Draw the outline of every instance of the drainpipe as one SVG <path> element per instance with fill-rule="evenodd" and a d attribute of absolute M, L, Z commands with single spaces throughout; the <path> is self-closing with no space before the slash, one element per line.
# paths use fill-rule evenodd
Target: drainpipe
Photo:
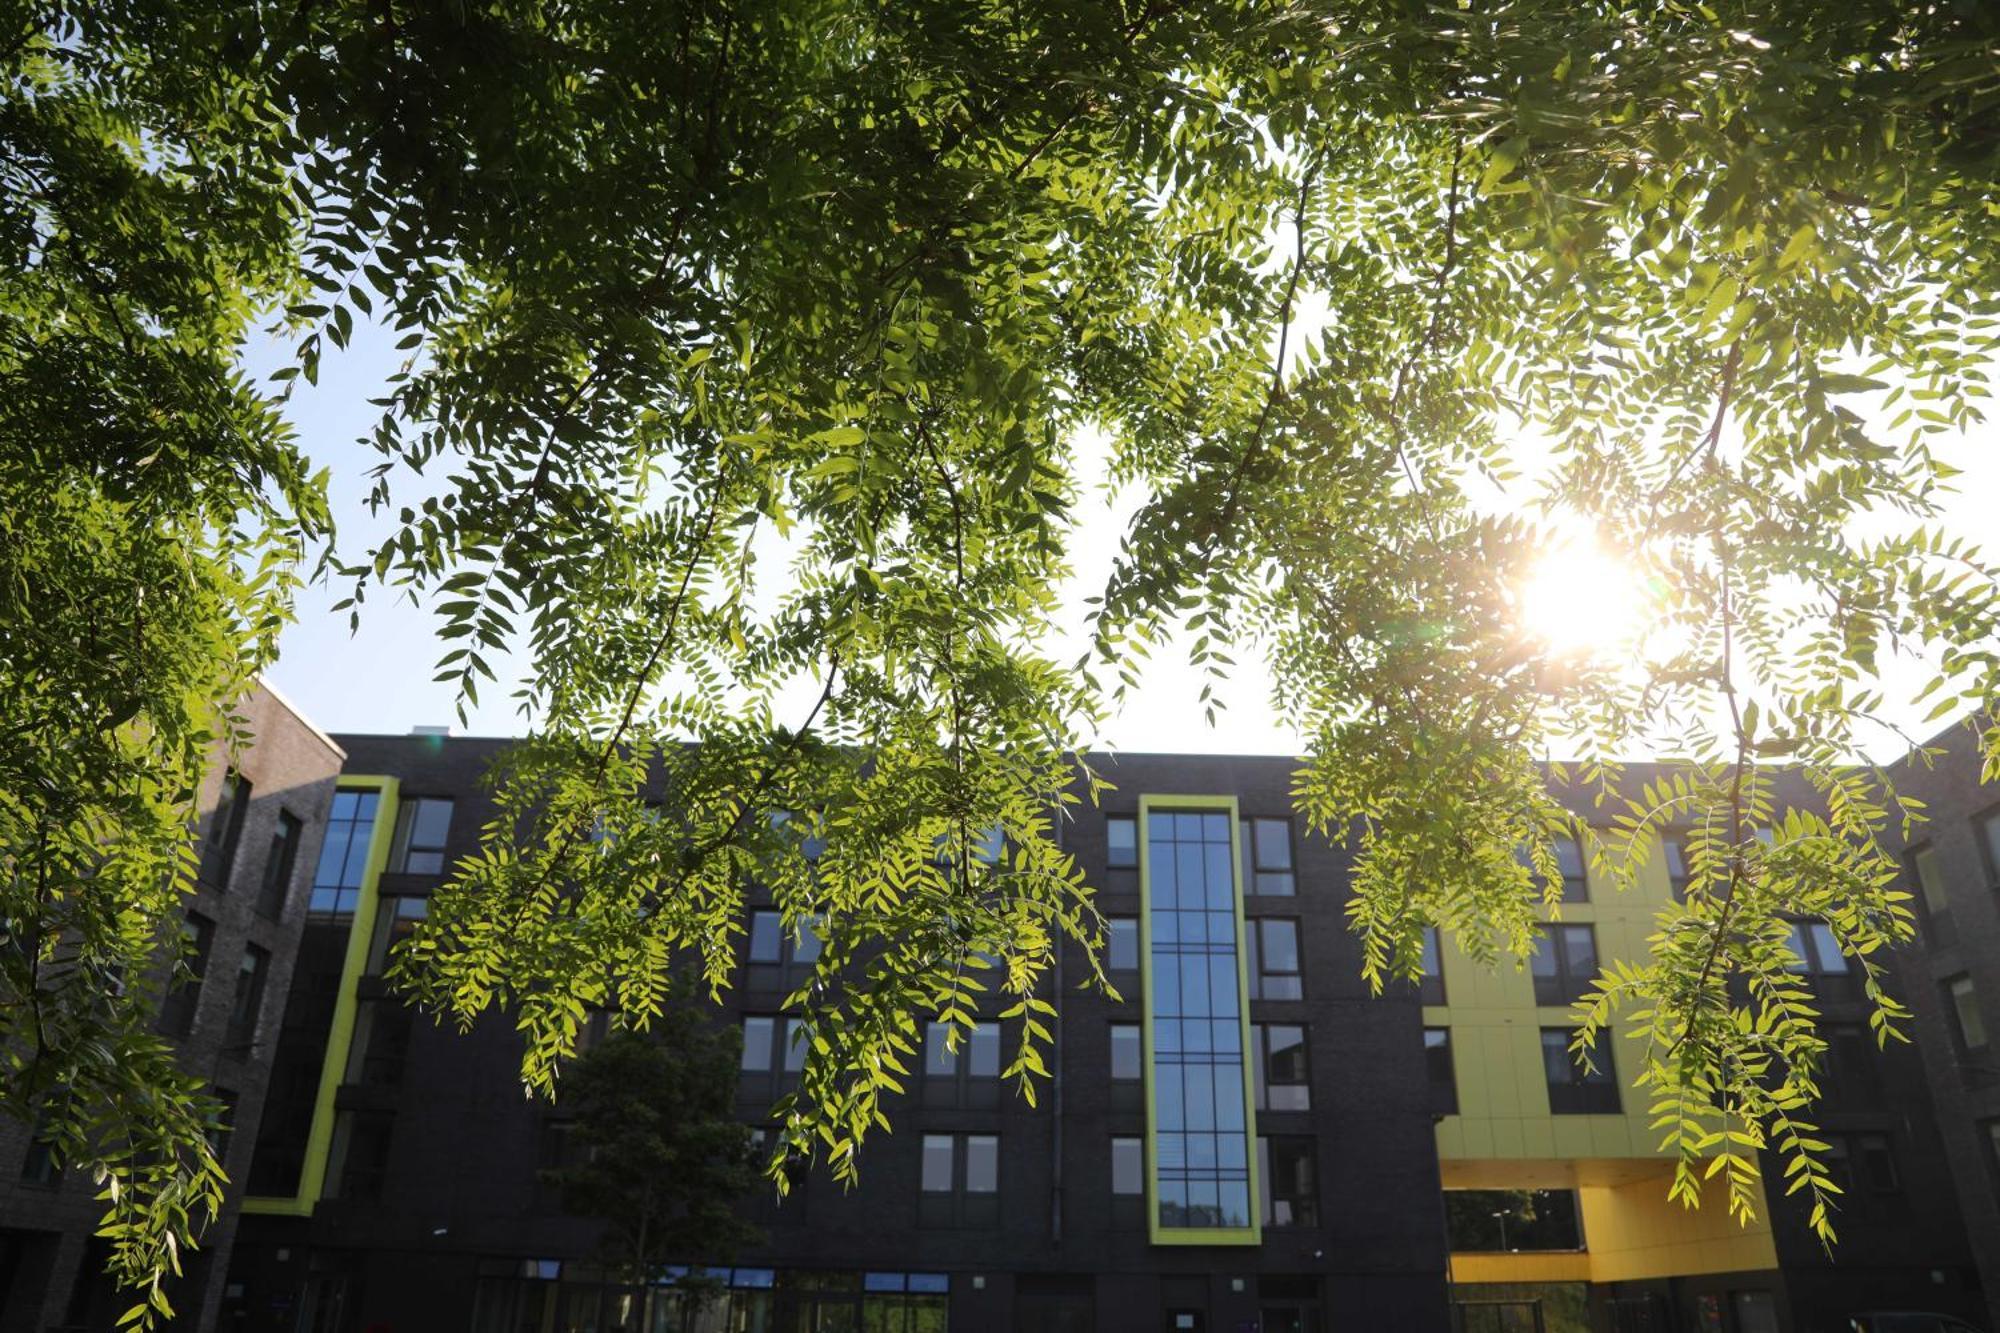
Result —
<path fill-rule="evenodd" d="M 1051 1246 L 1059 1249 L 1063 1238 L 1063 1169 L 1064 1079 L 1063 1022 L 1065 990 L 1063 960 L 1066 949 L 1066 937 L 1059 931 L 1056 937 L 1053 984 L 1055 1013 L 1052 1022 L 1052 1133 Z M 1056 845 L 1059 851 L 1064 848 L 1065 810 L 1059 799 L 1054 805 L 1052 821 Z"/>

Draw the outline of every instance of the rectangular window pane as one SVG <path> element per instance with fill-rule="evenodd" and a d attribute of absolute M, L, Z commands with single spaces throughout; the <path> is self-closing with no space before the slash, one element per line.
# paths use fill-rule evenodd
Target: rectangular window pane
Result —
<path fill-rule="evenodd" d="M 230 1046 L 239 1048 L 249 1045 L 254 1038 L 261 1013 L 269 955 L 267 950 L 255 945 L 247 945 L 240 961 L 233 997 L 226 1040 Z"/>
<path fill-rule="evenodd" d="M 1562 902 L 1581 903 L 1589 901 L 1588 885 L 1586 867 L 1580 846 L 1574 837 L 1561 837 L 1556 840 L 1555 850 L 1562 877 Z"/>
<path fill-rule="evenodd" d="M 1949 1006 L 1954 1016 L 1960 1043 L 1967 1050 L 1984 1049 L 1988 1040 L 1983 1014 L 1970 976 L 1961 975 L 1947 980 L 1945 984 Z"/>
<path fill-rule="evenodd" d="M 808 1044 L 803 1021 L 798 1019 L 786 1019 L 784 1035 L 783 1068 L 787 1073 L 796 1073 L 802 1070 Z"/>
<path fill-rule="evenodd" d="M 1424 1035 L 1427 1078 L 1430 1097 L 1430 1109 L 1436 1114 L 1456 1114 L 1458 1110 L 1454 1065 L 1450 1042 L 1450 1030 L 1443 1028 L 1425 1028 Z"/>
<path fill-rule="evenodd" d="M 1142 1140 L 1134 1137 L 1116 1137 L 1111 1140 L 1112 1194 L 1122 1196 L 1144 1194 L 1144 1178 Z"/>
<path fill-rule="evenodd" d="M 1289 819 L 1260 818 L 1252 821 L 1256 862 L 1256 868 L 1260 870 L 1292 870 L 1291 825 Z"/>
<path fill-rule="evenodd" d="M 211 814 L 198 869 L 198 877 L 204 883 L 216 888 L 226 888 L 251 796 L 251 784 L 232 769 L 225 775 L 216 806 Z"/>
<path fill-rule="evenodd" d="M 1137 918 L 1125 917 L 1112 917 L 1107 919 L 1108 941 L 1106 967 L 1111 970 L 1136 970 L 1139 965 L 1139 924 Z"/>
<path fill-rule="evenodd" d="M 447 797 L 408 797 L 400 804 L 388 867 L 393 873 L 438 874 L 443 873 L 446 841 L 453 809 L 453 801 Z"/>
<path fill-rule="evenodd" d="M 1136 1024 L 1111 1024 L 1110 1029 L 1110 1075 L 1113 1079 L 1134 1080 L 1141 1078 L 1143 1074 L 1140 1029 Z"/>
<path fill-rule="evenodd" d="M 775 1021 L 770 1017 L 747 1016 L 743 1020 L 743 1042 L 740 1067 L 746 1072 L 769 1072 L 772 1067 L 772 1045 Z"/>
<path fill-rule="evenodd" d="M 748 961 L 756 963 L 779 963 L 782 956 L 782 924 L 779 912 L 759 910 L 751 913 L 749 936 Z"/>
<path fill-rule="evenodd" d="M 279 919 L 283 914 L 294 875 L 298 850 L 303 834 L 302 820 L 287 811 L 279 811 L 266 857 L 263 877 L 258 894 L 257 911 L 269 919 Z"/>
<path fill-rule="evenodd" d="M 997 1135 L 969 1135 L 965 1137 L 966 1160 L 966 1172 L 965 1189 L 968 1194 L 991 1194 L 997 1192 L 998 1165 Z"/>
<path fill-rule="evenodd" d="M 1995 812 L 1985 816 L 1980 823 L 1990 872 L 1996 881 L 2000 881 L 2000 812 Z"/>
<path fill-rule="evenodd" d="M 993 1078 L 999 1075 L 999 1055 L 1000 1041 L 998 1023 L 982 1022 L 974 1025 L 969 1041 L 968 1058 L 968 1075 L 973 1078 Z"/>
<path fill-rule="evenodd" d="M 1136 822 L 1131 816 L 1108 816 L 1106 820 L 1107 846 L 1107 866 L 1111 868 L 1132 868 L 1138 865 Z"/>
<path fill-rule="evenodd" d="M 952 1136 L 927 1134 L 922 1139 L 921 1189 L 928 1193 L 949 1193 L 953 1191 L 954 1161 L 954 1140 Z"/>
<path fill-rule="evenodd" d="M 1426 926 L 1423 935 L 1422 978 L 1420 985 L 1420 1003 L 1439 1005 L 1446 1003 L 1446 993 L 1441 963 L 1441 951 L 1439 933 L 1435 926 Z"/>

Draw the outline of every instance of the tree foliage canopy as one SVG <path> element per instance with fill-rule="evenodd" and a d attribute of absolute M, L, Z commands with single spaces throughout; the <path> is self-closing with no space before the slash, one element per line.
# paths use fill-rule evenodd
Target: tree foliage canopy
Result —
<path fill-rule="evenodd" d="M 1880 833 L 1916 812 L 1856 757 L 1887 657 L 1911 644 L 1937 653 L 1940 716 L 2000 696 L 1994 573 L 1974 548 L 1925 524 L 1949 475 L 1933 443 L 1975 419 L 1994 342 L 2000 17 L 1979 2 L 1567 0 L 848 4 L 846 0 L 209 3 L 14 3 L 0 27 L 1 593 L 0 836 L 9 955 L 2 1035 L 54 1072 L 97 1058 L 62 1023 L 136 1047 L 128 1004 L 54 993 L 36 967 L 138 968 L 175 895 L 160 885 L 216 708 L 269 653 L 298 552 L 327 516 L 271 392 L 232 368 L 251 319 L 296 329 L 301 376 L 369 318 L 394 326 L 411 360 L 381 405 L 378 505 L 400 525 L 341 577 L 426 598 L 443 620 L 442 672 L 472 701 L 509 645 L 533 664 L 520 699 L 536 730 L 504 775 L 505 817 L 439 900 L 404 969 L 420 999 L 465 1021 L 492 1004 L 519 1011 L 529 1084 L 546 1091 L 591 1005 L 640 1025 L 664 1012 L 677 956 L 726 982 L 747 877 L 771 884 L 791 923 L 826 937 L 818 978 L 798 995 L 813 1045 L 783 1138 L 847 1175 L 928 1014 L 963 1023 L 982 989 L 1009 992 L 1027 1021 L 1010 1072 L 1031 1095 L 1047 1040 L 1033 986 L 1060 939 L 1102 935 L 1079 873 L 1053 840 L 1079 742 L 1170 633 L 1219 679 L 1245 651 L 1270 656 L 1280 708 L 1307 740 L 1300 808 L 1359 849 L 1352 910 L 1374 980 L 1414 971 L 1424 924 L 1445 926 L 1479 956 L 1519 951 L 1556 902 L 1550 838 L 1568 825 L 1533 758 L 1574 752 L 1606 806 L 1590 855 L 1628 877 L 1670 828 L 1690 830 L 1691 892 L 1581 1016 L 1631 1010 L 1683 1196 L 1717 1163 L 1739 1213 L 1755 1206 L 1759 1146 L 1775 1147 L 1827 1230 L 1831 1198 L 1808 1122 L 1820 1038 L 1787 962 L 1785 914 L 1822 914 L 1866 975 L 1885 1035 L 1901 1012 L 1879 986 L 1881 951 L 1911 930 Z M 1621 661 L 1559 657 L 1521 632 L 1517 590 L 1566 513 L 1652 585 L 1642 639 Z M 1078 666 L 1048 657 L 1088 432 L 1144 496 Z M 1546 444 L 1545 509 L 1496 513 L 1481 489 Z M 1631 789 L 1613 758 L 1642 746 L 1684 761 L 1658 785 Z M 119 1253 L 131 1277 L 167 1257 L 152 1229 Z M 638 795 L 648 765 L 665 768 L 674 800 L 657 816 Z M 125 1149 L 76 1128 L 75 1154 L 110 1165 Z M 1810 780 L 1809 803 L 1776 791 L 1773 761 Z M 440 494 L 402 501 L 420 469 L 447 476 Z M 110 1087 L 84 1100 L 129 1127 Z"/>

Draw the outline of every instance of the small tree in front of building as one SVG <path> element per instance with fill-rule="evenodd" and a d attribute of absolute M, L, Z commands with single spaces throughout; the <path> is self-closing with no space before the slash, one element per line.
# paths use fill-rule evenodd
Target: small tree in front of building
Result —
<path fill-rule="evenodd" d="M 617 1280 L 633 1289 L 622 1314 L 624 1328 L 650 1328 L 656 1280 L 667 1261 L 724 1261 L 740 1246 L 760 1239 L 760 1232 L 737 1214 L 736 1203 L 759 1180 L 747 1128 L 732 1118 L 739 1035 L 702 1024 L 692 1006 L 672 1006 L 646 1035 L 620 1031 L 584 1055 L 564 1074 L 561 1105 L 574 1115 L 567 1162 L 544 1173 L 560 1190 L 565 1211 L 606 1221 L 602 1255 Z"/>

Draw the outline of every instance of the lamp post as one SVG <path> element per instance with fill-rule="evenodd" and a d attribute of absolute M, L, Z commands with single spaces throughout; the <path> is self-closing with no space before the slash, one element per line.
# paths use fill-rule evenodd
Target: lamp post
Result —
<path fill-rule="evenodd" d="M 1490 1214 L 1498 1221 L 1500 1232 L 1500 1247 L 1502 1251 L 1508 1251 L 1506 1236 L 1506 1213 L 1503 1209 Z"/>

